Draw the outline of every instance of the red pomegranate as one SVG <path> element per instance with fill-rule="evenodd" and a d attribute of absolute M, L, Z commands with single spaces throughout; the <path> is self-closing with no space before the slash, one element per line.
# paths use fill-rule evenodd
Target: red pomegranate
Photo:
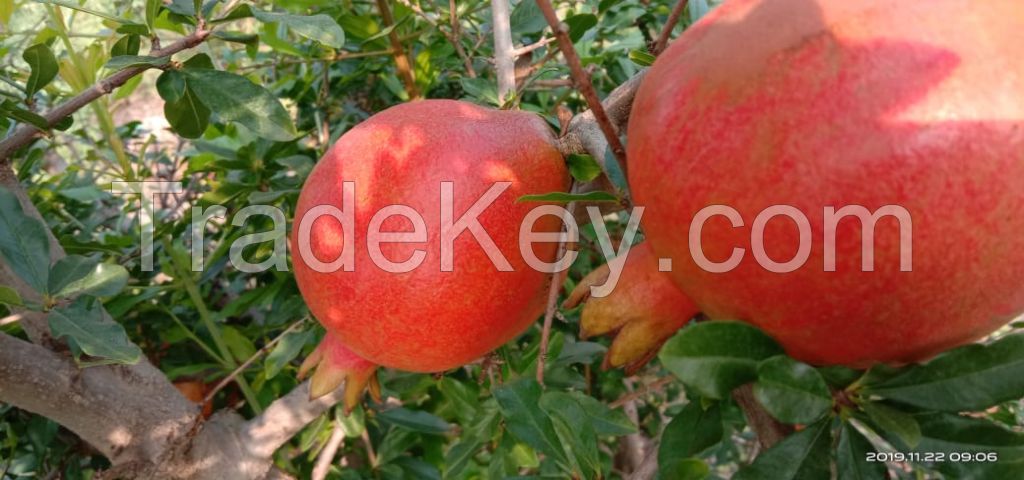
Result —
<path fill-rule="evenodd" d="M 529 267 L 520 248 L 520 225 L 536 203 L 517 203 L 521 195 L 565 191 L 569 177 L 550 130 L 540 117 L 526 112 L 493 110 L 458 101 L 428 100 L 403 104 L 379 113 L 344 134 L 312 171 L 300 195 L 292 232 L 292 253 L 297 283 L 311 311 L 338 342 L 371 363 L 409 371 L 437 372 L 468 363 L 520 334 L 542 312 L 548 275 Z M 551 215 L 541 217 L 531 226 L 534 232 L 560 232 L 561 220 Z M 531 251 L 541 261 L 552 262 L 557 246 L 553 243 L 535 243 Z M 330 206 L 352 217 L 351 225 L 345 226 L 345 215 L 318 215 Z M 405 232 L 411 242 L 395 243 L 396 232 Z M 351 198 L 346 203 L 344 182 L 351 182 Z M 345 265 L 317 270 L 338 259 Z M 343 251 L 347 243 L 352 250 L 347 262 Z M 398 267 L 387 263 L 411 263 Z M 447 202 L 449 217 L 443 218 Z"/>
<path fill-rule="evenodd" d="M 655 254 L 674 259 L 673 280 L 712 319 L 740 319 L 756 325 L 778 340 L 792 356 L 812 363 L 857 366 L 915 361 L 986 335 L 1024 311 L 1024 6 L 1019 0 L 991 0 L 982 6 L 959 0 L 906 1 L 870 0 L 730 0 L 689 29 L 658 58 L 637 94 L 628 131 L 629 182 L 637 204 L 647 207 L 642 222 Z M 901 223 L 896 215 L 879 216 L 873 231 L 873 271 L 862 271 L 862 221 L 853 215 L 840 218 L 834 229 L 827 225 L 825 208 L 861 207 L 870 213 L 895 213 L 901 207 L 910 218 Z M 696 249 L 690 247 L 695 216 L 711 205 L 724 205 L 736 211 L 735 226 L 720 208 L 702 224 Z M 834 271 L 828 271 L 826 234 L 835 233 Z M 716 273 L 697 265 L 700 256 L 724 270 Z M 736 252 L 744 255 L 731 269 L 725 263 Z M 901 258 L 901 244 L 911 248 L 911 256 Z"/>

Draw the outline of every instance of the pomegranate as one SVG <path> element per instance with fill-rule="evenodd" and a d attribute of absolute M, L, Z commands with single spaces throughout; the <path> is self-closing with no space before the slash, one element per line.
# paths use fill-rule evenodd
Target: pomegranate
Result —
<path fill-rule="evenodd" d="M 556 243 L 537 243 L 520 250 L 520 224 L 537 204 L 516 202 L 521 195 L 565 191 L 570 178 L 550 130 L 542 119 L 531 113 L 493 110 L 463 102 L 447 100 L 426 100 L 403 104 L 380 112 L 343 135 L 311 172 L 301 192 L 293 225 L 292 248 L 296 281 L 312 313 L 331 335 L 325 342 L 336 343 L 373 364 L 416 372 L 437 372 L 466 364 L 519 335 L 542 312 L 548 275 L 527 265 L 527 251 L 540 261 L 551 262 L 556 254 Z M 531 223 L 533 232 L 559 232 L 562 220 L 548 214 Z M 346 229 L 345 215 L 319 215 L 325 206 L 353 215 Z M 344 182 L 351 182 L 351 197 L 347 203 Z M 393 237 L 402 232 L 410 238 L 399 244 Z M 322 376 L 340 382 L 340 373 Z M 339 259 L 343 266 L 322 267 Z M 346 244 L 351 250 L 346 261 Z"/>
<path fill-rule="evenodd" d="M 878 0 L 730 0 L 689 29 L 657 59 L 636 96 L 628 131 L 629 182 L 637 204 L 647 206 L 642 222 L 655 255 L 675 261 L 670 277 L 711 319 L 737 319 L 755 324 L 779 341 L 793 357 L 812 363 L 855 366 L 916 361 L 988 334 L 1024 310 L 1024 82 L 1024 3 L 1016 0 L 993 0 L 981 6 L 959 0 L 900 2 Z M 829 210 L 858 205 L 877 218 L 846 216 L 829 226 Z M 731 220 L 721 212 L 700 219 L 697 214 L 710 205 L 725 205 L 739 214 Z M 835 236 L 834 258 L 829 258 L 830 230 Z M 862 256 L 864 241 L 874 250 Z M 690 248 L 695 231 L 698 248 Z"/>

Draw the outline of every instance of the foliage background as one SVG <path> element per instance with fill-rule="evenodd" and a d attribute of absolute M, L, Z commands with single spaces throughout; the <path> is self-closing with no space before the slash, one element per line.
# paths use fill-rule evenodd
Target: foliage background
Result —
<path fill-rule="evenodd" d="M 329 25 L 310 34 L 299 24 L 246 17 L 218 23 L 215 36 L 197 48 L 174 57 L 174 62 L 210 62 L 215 69 L 244 76 L 254 85 L 236 105 L 244 117 L 268 117 L 272 124 L 256 128 L 244 121 L 226 121 L 226 109 L 183 104 L 160 91 L 159 68 L 149 71 L 74 115 L 74 124 L 18 152 L 12 163 L 47 223 L 67 252 L 125 268 L 129 277 L 121 287 L 98 296 L 125 333 L 170 379 L 202 395 L 245 362 L 251 362 L 234 381 L 214 396 L 214 408 L 232 408 L 249 417 L 296 386 L 296 367 L 318 342 L 323 331 L 311 321 L 289 271 L 242 274 L 227 264 L 229 242 L 271 228 L 267 218 L 252 217 L 243 226 L 217 220 L 205 225 L 205 271 L 191 274 L 186 255 L 194 227 L 191 206 L 226 205 L 231 215 L 249 204 L 277 205 L 292 213 L 302 181 L 325 149 L 348 129 L 378 111 L 410 99 L 390 50 L 389 33 L 397 33 L 411 60 L 416 89 L 428 98 L 457 98 L 500 107 L 494 74 L 489 1 L 457 1 L 458 33 L 449 24 L 450 3 L 426 0 L 418 3 L 390 2 L 396 24 L 385 26 L 375 2 L 294 0 L 254 3 L 253 9 L 301 15 L 324 14 L 344 32 L 341 42 Z M 385 402 L 360 408 L 347 418 L 336 409 L 320 417 L 276 455 L 277 465 L 303 478 L 309 476 L 318 455 L 336 429 L 346 438 L 330 473 L 331 478 L 393 478 L 620 477 L 639 463 L 635 450 L 660 437 L 664 478 L 729 478 L 761 450 L 736 403 L 688 395 L 656 360 L 635 375 L 599 369 L 607 339 L 579 340 L 577 310 L 567 310 L 555 324 L 543 393 L 533 380 L 540 339 L 539 323 L 485 361 L 437 376 L 382 371 Z M 114 55 L 148 50 L 151 40 L 109 17 L 152 26 L 164 45 L 187 33 L 195 22 L 191 0 L 174 0 L 147 23 L 147 1 L 43 2 L 0 0 L 1 96 L 28 111 L 44 112 L 115 70 L 107 63 Z M 647 64 L 646 47 L 657 35 L 675 2 L 664 0 L 556 1 L 560 16 L 572 27 L 573 42 L 602 97 Z M 51 420 L 0 403 L 0 478 L 86 478 L 109 465 L 103 457 Z M 560 107 L 576 113 L 586 108 L 552 42 L 520 57 L 520 108 L 541 114 L 557 129 Z M 111 194 L 111 182 L 138 179 L 180 180 L 185 192 L 163 198 L 156 206 L 155 271 L 142 271 L 137 197 Z M 532 0 L 513 4 L 513 40 L 518 47 L 548 41 L 547 25 Z M 1019 401 L 1005 401 L 980 414 L 1004 425 L 1013 436 L 1002 458 L 1024 458 L 1019 426 L 1024 420 Z M 26 101 L 25 85 L 36 75 L 22 53 L 40 43 L 55 56 L 58 76 Z M 566 280 L 568 288 L 602 262 L 588 226 L 582 252 Z M 911 412 L 863 419 L 880 431 L 921 431 Z M 676 28 L 677 34 L 715 4 L 691 0 Z M 210 18 L 223 17 L 244 2 L 210 0 L 201 6 Z M 940 475 L 897 462 L 889 465 L 889 474 L 907 479 Z M 264 91 L 278 99 L 288 115 L 283 121 L 256 101 Z M 272 240 L 248 247 L 244 255 L 255 262 L 269 258 Z M 625 228 L 625 213 L 606 218 L 613 237 Z M 840 388 L 861 373 L 832 371 Z M 5 334 L 25 336 L 15 321 L 0 326 Z M 682 418 L 678 427 L 659 437 L 671 418 Z M 847 448 L 873 449 L 858 443 L 850 448 L 850 428 L 844 427 Z M 17 119 L 8 114 L 1 127 L 12 128 Z M 831 416 L 817 423 L 831 429 Z M 811 446 L 803 454 L 823 455 Z"/>

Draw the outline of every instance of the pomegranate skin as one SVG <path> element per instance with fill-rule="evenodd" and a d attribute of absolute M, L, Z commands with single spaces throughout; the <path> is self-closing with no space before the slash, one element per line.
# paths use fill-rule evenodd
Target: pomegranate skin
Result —
<path fill-rule="evenodd" d="M 519 249 L 520 222 L 537 203 L 515 203 L 521 195 L 565 191 L 570 180 L 550 130 L 540 117 L 529 113 L 494 110 L 455 100 L 424 100 L 395 106 L 371 117 L 342 136 L 314 168 L 300 194 L 292 235 L 292 253 L 297 284 L 313 315 L 344 345 L 373 364 L 415 372 L 440 372 L 471 362 L 521 333 L 542 312 L 548 275 L 528 267 Z M 452 271 L 441 271 L 441 182 L 453 182 L 453 222 L 457 222 L 495 182 L 512 182 L 477 218 L 513 271 L 500 271 L 468 229 L 454 239 Z M 421 249 L 425 255 L 421 265 L 403 274 L 383 270 L 370 256 L 367 231 L 374 213 L 394 203 L 410 207 L 424 219 L 426 242 L 380 244 L 380 252 L 391 262 L 405 262 Z M 319 261 L 328 263 L 340 256 L 346 235 L 354 235 L 354 270 L 322 273 L 312 269 L 298 248 L 300 223 L 311 207 L 329 204 L 343 211 L 343 182 L 354 182 L 354 232 L 344 232 L 341 223 L 329 215 L 317 218 L 309 231 L 311 252 Z M 389 216 L 381 222 L 380 232 L 413 232 L 414 224 L 402 216 Z M 534 232 L 559 232 L 562 225 L 557 217 L 544 216 L 533 225 Z M 556 243 L 538 243 L 532 248 L 540 260 L 551 262 L 556 254 Z"/>
<path fill-rule="evenodd" d="M 812 363 L 855 366 L 916 361 L 986 335 L 1024 310 L 1024 65 L 1024 3 L 1013 0 L 986 1 L 984 8 L 963 0 L 904 1 L 862 0 L 730 0 L 689 29 L 658 58 L 636 96 L 628 132 L 629 180 L 636 203 L 647 207 L 642 222 L 655 254 L 674 259 L 673 281 L 711 318 L 747 320 L 777 339 L 793 357 Z M 754 259 L 751 236 L 756 215 L 773 205 L 792 205 L 809 219 L 810 253 L 803 266 L 789 273 L 769 272 Z M 885 205 L 903 206 L 912 218 L 912 272 L 900 272 L 900 231 L 893 216 L 878 221 L 874 233 L 874 271 L 861 271 L 861 221 L 849 216 L 839 222 L 836 232 L 835 271 L 825 271 L 824 208 L 860 205 L 873 212 Z M 721 203 L 738 211 L 744 224 L 735 228 L 724 216 L 713 216 L 703 226 L 699 245 L 711 262 L 725 262 L 736 248 L 746 249 L 742 261 L 729 272 L 713 273 L 698 267 L 689 245 L 690 223 L 701 209 Z M 800 234 L 796 223 L 783 215 L 770 220 L 764 230 L 764 252 L 781 264 L 797 256 Z"/>

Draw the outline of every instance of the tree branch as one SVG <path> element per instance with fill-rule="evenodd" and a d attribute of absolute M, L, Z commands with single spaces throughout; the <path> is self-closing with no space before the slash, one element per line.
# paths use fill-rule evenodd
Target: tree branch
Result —
<path fill-rule="evenodd" d="M 0 334 L 0 401 L 54 420 L 72 431 L 116 464 L 152 461 L 154 455 L 166 447 L 168 439 L 182 436 L 188 431 L 199 412 L 198 408 L 180 396 L 162 373 L 145 361 L 132 367 L 110 366 L 79 369 L 69 357 L 5 334 Z"/>
<path fill-rule="evenodd" d="M 310 401 L 309 382 L 307 381 L 284 396 L 274 401 L 262 414 L 246 423 L 239 434 L 247 448 L 256 456 L 269 459 L 276 450 L 320 415 L 343 399 L 344 386 L 329 394 Z"/>
<path fill-rule="evenodd" d="M 149 66 L 139 66 L 127 68 L 107 77 L 65 102 L 52 109 L 43 116 L 51 127 L 95 100 L 110 93 L 115 89 L 123 85 L 130 79 L 153 67 Z M 29 124 L 22 124 L 8 137 L 0 142 L 0 163 L 5 163 L 15 151 L 29 144 L 34 139 L 46 133 Z M 197 46 L 207 39 L 211 32 L 200 25 L 196 31 L 191 34 L 164 48 L 150 51 L 149 56 L 164 57 Z"/>
<path fill-rule="evenodd" d="M 624 175 L 627 173 L 626 153 L 623 144 L 618 136 L 618 132 L 605 110 L 593 87 L 589 74 L 583 69 L 582 64 L 568 34 L 568 26 L 560 21 L 549 0 L 536 0 L 547 22 L 552 29 L 569 66 L 574 80 L 589 106 L 591 114 L 605 137 L 607 143 L 617 160 Z M 597 159 L 603 159 L 604 155 L 603 151 L 596 155 L 592 154 Z"/>
<path fill-rule="evenodd" d="M 655 43 L 652 48 L 652 53 L 657 56 L 665 49 L 672 32 L 688 2 L 685 0 L 678 0 L 666 21 Z"/>
<path fill-rule="evenodd" d="M 512 41 L 510 18 L 510 9 L 508 0 L 492 0 L 491 5 L 494 43 L 494 55 L 498 84 L 498 97 L 501 102 L 505 102 L 516 93 L 515 68 L 515 54 Z"/>
<path fill-rule="evenodd" d="M 410 99 L 415 99 L 421 97 L 416 85 L 410 62 L 397 32 L 393 28 L 388 34 L 399 76 L 402 80 L 405 86 L 406 91 Z M 377 5 L 383 21 L 384 27 L 389 28 L 394 26 L 395 22 L 386 0 L 377 0 Z"/>
<path fill-rule="evenodd" d="M 336 422 L 333 426 L 331 435 L 324 447 L 319 454 L 311 475 L 311 480 L 325 480 L 335 457 L 345 438 L 344 431 Z"/>
<path fill-rule="evenodd" d="M 737 402 L 744 414 L 750 427 L 757 436 L 759 442 L 764 449 L 769 448 L 793 433 L 793 427 L 779 422 L 768 414 L 753 395 L 753 384 L 748 384 L 738 388 L 732 392 L 733 399 Z"/>

